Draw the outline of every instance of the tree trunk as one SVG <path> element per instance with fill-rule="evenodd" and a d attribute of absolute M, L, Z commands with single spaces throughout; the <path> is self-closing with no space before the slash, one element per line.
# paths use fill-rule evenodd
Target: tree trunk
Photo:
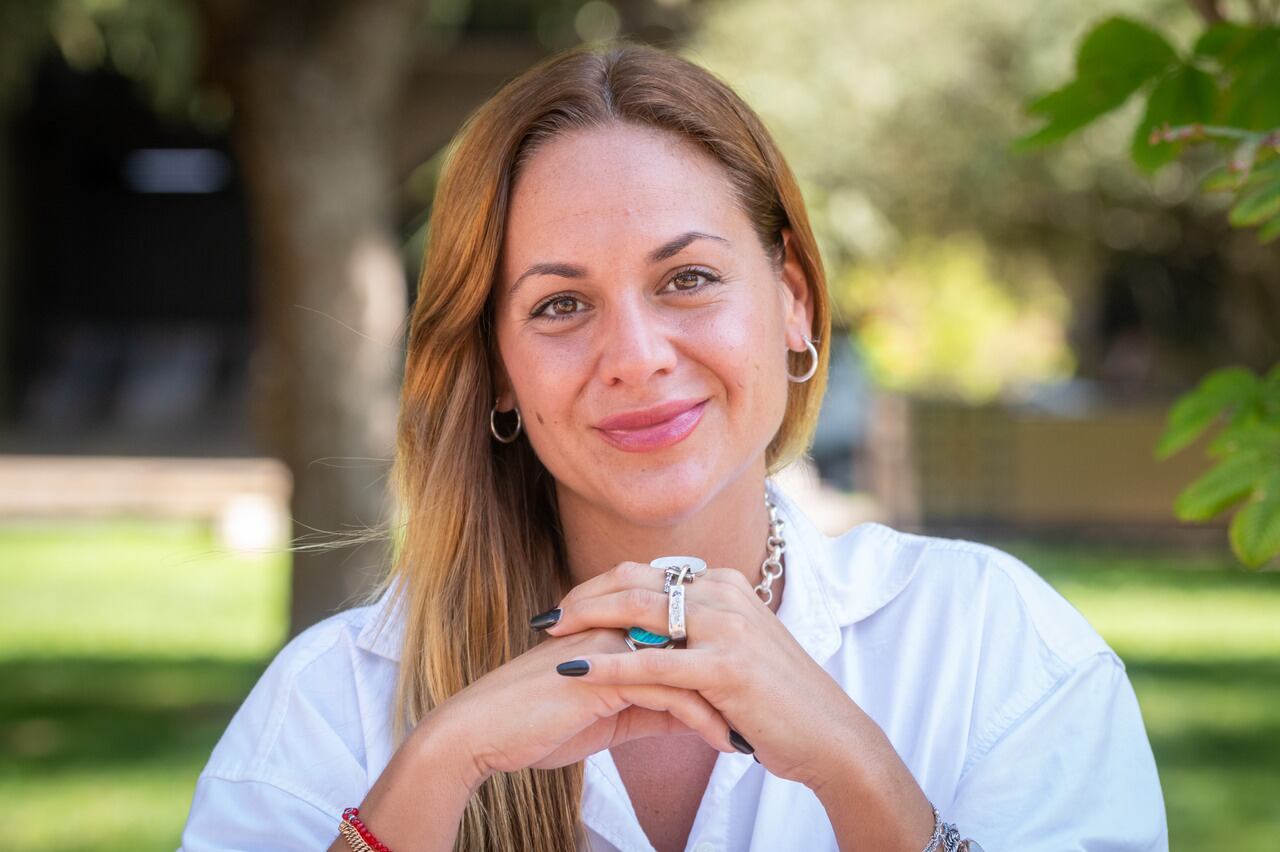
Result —
<path fill-rule="evenodd" d="M 393 113 L 407 69 L 417 0 L 361 0 L 357 2 L 262 4 L 241 48 L 234 76 L 235 138 L 246 174 L 257 249 L 256 347 L 252 372 L 256 424 L 271 451 L 286 461 L 295 481 L 291 502 L 294 536 L 302 543 L 332 539 L 384 521 L 391 509 L 386 476 L 393 453 L 407 293 L 393 221 L 394 190 L 389 153 Z M 380 541 L 336 549 L 300 550 L 293 555 L 290 637 L 354 600 L 383 568 L 390 550 Z"/>

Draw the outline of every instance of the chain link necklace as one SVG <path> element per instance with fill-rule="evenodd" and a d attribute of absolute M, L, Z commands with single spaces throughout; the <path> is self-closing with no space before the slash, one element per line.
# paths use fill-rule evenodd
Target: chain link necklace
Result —
<path fill-rule="evenodd" d="M 787 545 L 782 533 L 786 521 L 779 517 L 776 505 L 766 493 L 765 501 L 770 517 L 770 526 L 767 544 L 769 551 L 762 564 L 763 580 L 753 588 L 756 593 L 766 605 L 771 605 L 773 598 L 771 583 L 783 573 L 782 557 Z"/>

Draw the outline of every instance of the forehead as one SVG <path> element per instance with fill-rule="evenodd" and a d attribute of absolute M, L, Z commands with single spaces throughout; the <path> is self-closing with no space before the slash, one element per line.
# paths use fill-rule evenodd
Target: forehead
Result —
<path fill-rule="evenodd" d="M 647 253 L 656 244 L 688 229 L 722 233 L 736 244 L 749 223 L 736 204 L 726 172 L 712 156 L 686 140 L 656 129 L 622 125 L 566 133 L 545 144 L 528 160 L 513 187 L 503 248 L 504 264 L 573 259 L 567 254 L 632 248 Z"/>

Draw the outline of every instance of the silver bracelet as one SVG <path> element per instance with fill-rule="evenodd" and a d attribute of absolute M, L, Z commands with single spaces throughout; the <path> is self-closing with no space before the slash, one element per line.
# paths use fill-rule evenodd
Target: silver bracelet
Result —
<path fill-rule="evenodd" d="M 934 818 L 934 829 L 931 837 L 923 852 L 938 852 L 939 848 L 945 852 L 985 852 L 976 841 L 967 838 L 962 839 L 955 825 L 943 822 L 937 809 L 930 802 Z"/>

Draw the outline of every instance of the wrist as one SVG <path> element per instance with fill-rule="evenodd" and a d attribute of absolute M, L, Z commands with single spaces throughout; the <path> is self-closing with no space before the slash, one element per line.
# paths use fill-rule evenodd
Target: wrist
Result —
<path fill-rule="evenodd" d="M 868 717 L 872 730 L 862 730 L 859 737 L 830 750 L 829 758 L 812 790 L 829 815 L 842 848 L 868 848 L 917 852 L 926 846 L 933 826 L 933 807 L 883 731 Z"/>
<path fill-rule="evenodd" d="M 855 713 L 831 727 L 820 748 L 810 777 L 804 782 L 824 804 L 846 797 L 851 790 L 874 785 L 874 773 L 877 762 L 884 760 L 884 750 L 893 748 L 887 737 L 875 722 L 855 705 Z"/>
<path fill-rule="evenodd" d="M 414 750 L 416 763 L 423 771 L 454 780 L 459 790 L 464 791 L 467 799 L 494 773 L 487 766 L 478 752 L 470 746 L 461 729 L 442 705 L 429 713 L 418 724 L 411 735 L 416 741 Z"/>

